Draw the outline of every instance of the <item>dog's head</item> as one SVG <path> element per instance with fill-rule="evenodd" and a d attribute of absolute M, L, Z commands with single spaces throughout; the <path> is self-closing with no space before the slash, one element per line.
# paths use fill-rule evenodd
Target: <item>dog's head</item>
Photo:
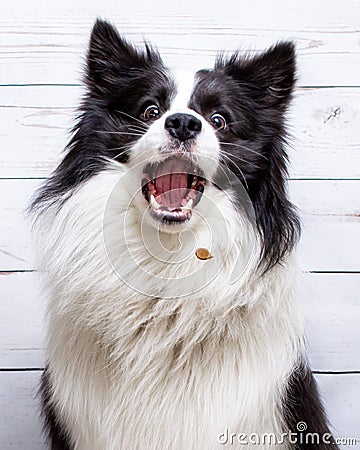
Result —
<path fill-rule="evenodd" d="M 252 57 L 235 53 L 230 57 L 218 56 L 213 69 L 201 70 L 191 76 L 187 74 L 175 75 L 166 68 L 158 52 L 149 43 L 138 49 L 120 36 L 113 26 L 103 21 L 97 21 L 92 32 L 87 60 L 86 83 L 88 90 L 83 102 L 80 119 L 69 147 L 69 152 L 57 171 L 57 179 L 52 188 L 62 193 L 101 171 L 109 158 L 131 167 L 138 167 L 136 184 L 143 193 L 137 207 L 142 208 L 152 222 L 165 232 L 178 231 L 195 221 L 196 211 L 209 188 L 221 189 L 221 168 L 226 167 L 246 190 L 254 207 L 256 222 L 263 244 L 262 260 L 268 268 L 282 259 L 296 241 L 299 227 L 296 215 L 287 199 L 285 189 L 287 156 L 284 147 L 284 117 L 293 89 L 295 78 L 295 55 L 293 43 L 287 42 L 279 43 L 265 52 Z"/>

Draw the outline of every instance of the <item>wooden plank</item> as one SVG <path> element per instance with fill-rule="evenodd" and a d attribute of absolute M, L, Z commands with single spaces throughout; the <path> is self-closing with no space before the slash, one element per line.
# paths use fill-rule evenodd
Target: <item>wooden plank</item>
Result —
<path fill-rule="evenodd" d="M 31 196 L 40 184 L 39 180 L 0 180 L 0 204 L 2 212 L 2 219 L 0 223 L 0 270 L 30 270 L 34 268 L 31 244 L 30 222 L 28 219 L 25 211 L 29 204 Z"/>
<path fill-rule="evenodd" d="M 309 348 L 313 370 L 330 371 L 337 371 L 360 370 L 359 328 L 360 312 L 359 292 L 360 274 L 305 274 L 301 282 L 300 296 L 304 309 Z M 2 294 L 2 299 L 0 303 L 0 368 L 16 367 L 16 368 L 39 367 L 44 366 L 43 335 L 43 320 L 46 301 L 40 297 L 36 273 L 3 273 L 0 277 L 0 290 Z"/>
<path fill-rule="evenodd" d="M 200 68 L 211 66 L 217 50 L 261 50 L 280 39 L 290 38 L 296 41 L 298 48 L 301 83 L 307 85 L 355 85 L 359 83 L 360 62 L 358 56 L 359 29 L 358 25 L 359 3 L 349 0 L 341 2 L 330 0 L 325 4 L 306 0 L 297 3 L 280 0 L 270 3 L 255 0 L 244 7 L 239 3 L 228 0 L 220 5 L 203 0 L 169 4 L 164 0 L 149 4 L 140 0 L 136 5 L 124 2 L 120 7 L 112 1 L 94 2 L 54 1 L 51 8 L 45 8 L 41 0 L 35 0 L 29 4 L 19 0 L 9 3 L 3 2 L 0 6 L 0 13 L 2 18 L 0 56 L 3 69 L 0 75 L 0 84 L 49 83 L 72 83 L 77 82 L 91 27 L 97 16 L 106 17 L 112 20 L 122 32 L 136 42 L 143 41 L 143 36 L 157 44 L 168 64 Z"/>
<path fill-rule="evenodd" d="M 315 375 L 320 388 L 328 414 L 329 419 L 332 425 L 334 437 L 338 438 L 342 438 L 340 448 L 343 449 L 353 449 L 358 447 L 360 442 L 359 422 L 360 412 L 360 374 L 351 375 L 347 374 L 342 375 Z M 349 439 L 356 438 L 356 446 L 352 443 Z"/>
<path fill-rule="evenodd" d="M 38 402 L 35 398 L 40 378 L 41 372 L 35 371 L 33 372 L 22 372 L 18 373 L 4 372 L 0 372 L 0 408 L 1 412 L 0 431 L 0 448 L 3 450 L 45 450 L 44 441 L 41 435 L 41 427 L 39 417 Z"/>
<path fill-rule="evenodd" d="M 359 233 L 360 213 L 359 201 L 360 193 L 360 181 L 313 181 L 295 180 L 290 182 L 292 200 L 300 208 L 303 224 L 303 234 L 299 249 L 300 251 L 301 269 L 309 271 L 359 271 L 360 242 L 358 238 Z M 0 183 L 0 207 L 2 211 L 2 219 L 0 223 L 0 270 L 30 270 L 34 268 L 29 227 L 24 211 L 29 203 L 29 199 L 39 185 L 40 180 L 18 180 L 2 179 Z"/>
<path fill-rule="evenodd" d="M 74 123 L 75 109 L 79 102 L 82 91 L 79 87 L 46 86 L 44 87 L 0 87 L 0 121 L 2 125 L 0 132 L 3 152 L 0 162 L 0 178 L 41 177 L 47 176 L 60 160 L 62 150 L 68 141 L 70 129 Z M 326 89 L 302 89 L 298 91 L 289 117 L 290 121 L 291 145 L 289 151 L 292 164 L 291 178 L 360 178 L 360 143 L 359 139 L 360 119 L 358 108 L 360 101 L 360 89 L 352 88 L 330 88 Z"/>
<path fill-rule="evenodd" d="M 299 209 L 302 222 L 302 237 L 299 247 L 300 266 L 305 270 L 312 271 L 360 271 L 360 265 L 359 256 L 360 252 L 359 228 L 360 222 L 360 181 L 298 181 L 292 180 L 290 184 L 290 192 L 292 200 Z"/>
<path fill-rule="evenodd" d="M 0 421 L 0 448 L 4 450 L 44 450 L 43 439 L 41 435 L 41 426 L 38 411 L 38 401 L 34 398 L 40 378 L 41 371 L 16 373 L 6 372 L 0 372 L 0 408 L 2 412 L 2 421 Z M 360 375 L 316 375 L 334 430 L 334 437 L 339 438 L 355 438 L 360 439 L 358 423 L 358 419 L 360 412 Z M 354 446 L 342 445 L 341 449 L 354 448 Z"/>
<path fill-rule="evenodd" d="M 17 88 L 0 88 L 3 107 L 0 107 L 0 118 L 3 124 L 0 133 L 3 152 L 0 165 L 0 177 L 39 177 L 48 175 L 55 167 L 61 158 L 61 153 L 67 142 L 72 124 L 72 120 L 76 112 L 71 107 L 78 99 L 80 92 L 79 88 Z"/>
<path fill-rule="evenodd" d="M 290 180 L 289 184 L 291 201 L 298 207 L 300 214 L 322 217 L 328 216 L 335 217 L 353 217 L 357 218 L 360 214 L 360 204 L 359 200 L 360 194 L 360 180 Z"/>
<path fill-rule="evenodd" d="M 357 131 L 360 127 L 360 116 L 359 112 L 360 96 L 360 89 L 307 89 L 298 91 L 293 103 L 289 119 L 289 130 L 293 138 L 291 142 L 293 149 L 290 153 L 291 168 L 290 176 L 296 178 L 360 178 L 360 139 Z"/>
<path fill-rule="evenodd" d="M 358 345 L 360 337 L 359 323 L 360 317 L 360 300 L 359 296 L 360 280 L 360 274 L 306 274 L 300 282 L 300 293 L 305 317 L 307 340 L 311 364 L 313 370 L 330 371 L 360 370 L 360 349 Z"/>
<path fill-rule="evenodd" d="M 0 313 L 0 368 L 23 367 L 42 367 L 44 363 L 44 359 L 43 342 L 44 338 L 43 327 L 43 321 L 45 313 L 45 304 L 40 295 L 37 275 L 33 273 L 8 273 L 0 272 L 0 290 L 1 294 Z"/>

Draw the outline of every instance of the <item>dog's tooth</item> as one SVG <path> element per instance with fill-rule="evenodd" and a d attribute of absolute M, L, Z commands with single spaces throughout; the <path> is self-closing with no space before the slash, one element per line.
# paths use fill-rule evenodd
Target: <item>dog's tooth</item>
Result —
<path fill-rule="evenodd" d="M 154 195 L 151 194 L 150 197 L 150 202 L 153 208 L 155 209 L 159 209 L 161 205 L 159 204 L 158 203 L 155 198 Z"/>
<path fill-rule="evenodd" d="M 185 204 L 187 205 L 185 205 L 181 208 L 183 212 L 184 211 L 191 210 L 193 205 L 193 199 L 191 199 Z"/>

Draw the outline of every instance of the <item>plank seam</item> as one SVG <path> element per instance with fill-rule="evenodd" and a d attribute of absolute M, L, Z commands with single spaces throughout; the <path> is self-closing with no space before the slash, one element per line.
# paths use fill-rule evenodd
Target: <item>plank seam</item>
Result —
<path fill-rule="evenodd" d="M 81 87 L 84 85 L 80 83 L 24 83 L 8 84 L 0 84 L 0 87 Z M 360 85 L 297 85 L 297 89 L 311 90 L 316 89 L 356 89 L 360 88 Z"/>
<path fill-rule="evenodd" d="M 313 370 L 312 373 L 316 375 L 360 375 L 360 370 L 355 370 L 335 371 Z M 44 367 L 33 367 L 13 368 L 10 367 L 6 368 L 0 368 L 0 373 L 3 372 L 21 372 L 40 371 L 44 371 Z"/>
<path fill-rule="evenodd" d="M 301 273 L 308 274 L 357 274 L 355 275 L 360 274 L 360 271 L 340 271 L 342 270 L 334 271 L 329 271 L 323 270 L 325 271 L 317 270 L 311 270 L 309 271 L 305 270 Z M 38 272 L 34 269 L 16 269 L 14 270 L 0 270 L 0 274 L 25 273 L 29 273 Z"/>
<path fill-rule="evenodd" d="M 360 274 L 360 271 L 340 271 L 342 270 L 336 271 L 329 271 L 323 270 L 325 271 L 317 270 L 311 270 L 309 271 L 303 271 L 303 273 L 318 274 Z"/>
<path fill-rule="evenodd" d="M 310 181 L 308 182 L 317 181 L 327 181 L 331 182 L 336 181 L 345 181 L 343 182 L 352 181 L 360 181 L 360 178 L 307 178 L 302 178 L 298 177 L 292 178 L 288 178 L 288 181 Z M 15 180 L 45 180 L 49 178 L 50 177 L 28 177 L 24 176 L 26 177 L 0 177 L 0 181 Z"/>

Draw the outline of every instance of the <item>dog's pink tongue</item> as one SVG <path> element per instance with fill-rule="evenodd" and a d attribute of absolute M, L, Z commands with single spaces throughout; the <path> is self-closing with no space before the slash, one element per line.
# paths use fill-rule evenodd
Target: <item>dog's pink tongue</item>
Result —
<path fill-rule="evenodd" d="M 156 175 L 156 200 L 162 205 L 173 208 L 181 206 L 181 200 L 186 197 L 188 176 L 184 162 L 180 160 L 172 159 L 164 162 L 158 169 Z"/>

